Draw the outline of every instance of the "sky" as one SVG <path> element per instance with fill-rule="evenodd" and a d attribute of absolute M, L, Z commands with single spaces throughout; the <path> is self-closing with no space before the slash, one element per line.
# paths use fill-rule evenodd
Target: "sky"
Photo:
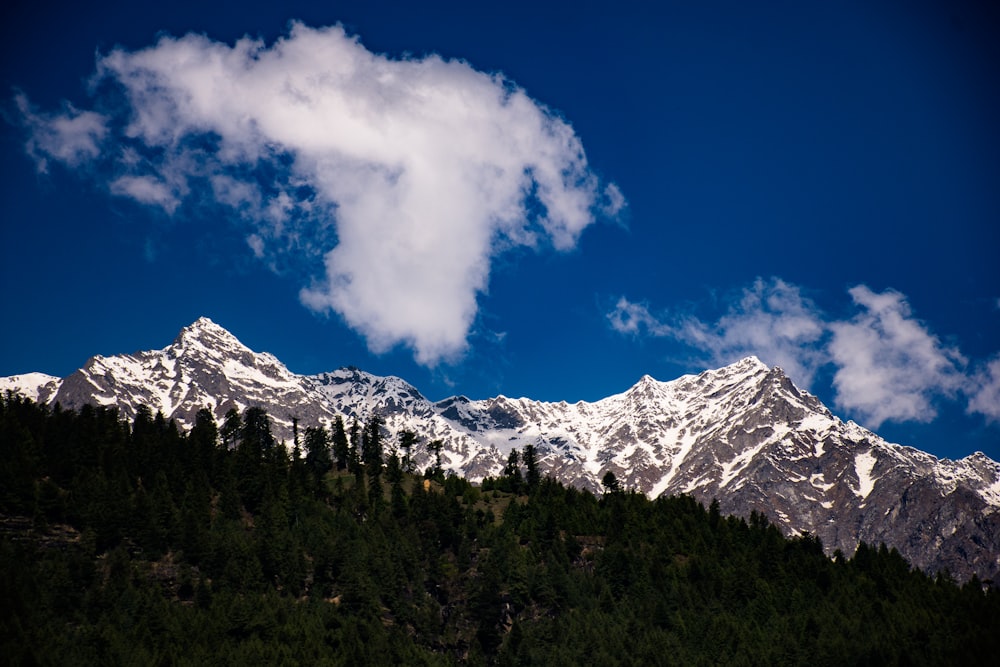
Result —
<path fill-rule="evenodd" d="M 625 390 L 646 373 L 662 381 L 719 367 L 751 354 L 782 369 L 834 411 L 894 441 L 953 459 L 979 450 L 1000 461 L 1000 14 L 986 3 L 618 2 L 174 2 L 155 7 L 129 2 L 16 2 L 0 11 L 0 309 L 0 376 L 37 371 L 65 377 L 94 356 L 164 348 L 182 327 L 206 315 L 257 351 L 271 352 L 296 373 L 313 374 L 352 364 L 374 374 L 402 376 L 433 401 L 457 394 L 590 402 Z"/>

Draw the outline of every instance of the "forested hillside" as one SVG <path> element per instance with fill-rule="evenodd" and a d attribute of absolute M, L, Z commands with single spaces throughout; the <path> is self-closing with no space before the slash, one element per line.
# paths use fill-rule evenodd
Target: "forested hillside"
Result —
<path fill-rule="evenodd" d="M 109 408 L 50 409 L 13 394 L 0 399 L 0 653 L 9 664 L 520 664 L 569 665 L 992 664 L 1000 652 L 1000 593 L 975 579 L 963 585 L 913 570 L 895 550 L 862 544 L 856 553 L 827 558 L 815 537 L 786 538 L 763 516 L 727 517 L 684 496 L 651 500 L 623 489 L 608 475 L 601 498 L 539 477 L 531 449 L 512 457 L 502 477 L 475 486 L 432 468 L 411 471 L 410 458 L 419 447 L 434 454 L 439 446 L 407 431 L 398 442 L 386 442 L 379 419 L 325 429 L 304 425 L 287 447 L 273 439 L 268 415 L 258 407 L 230 414 L 220 427 L 205 410 L 189 433 L 144 409 L 129 423 Z"/>

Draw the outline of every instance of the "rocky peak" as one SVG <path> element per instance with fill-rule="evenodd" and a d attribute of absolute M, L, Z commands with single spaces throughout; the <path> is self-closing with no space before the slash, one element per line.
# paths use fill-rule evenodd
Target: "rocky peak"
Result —
<path fill-rule="evenodd" d="M 659 382 L 649 375 L 643 375 L 638 382 L 626 391 L 625 395 L 629 401 L 641 405 L 660 402 L 666 396 L 666 383 Z"/>
<path fill-rule="evenodd" d="M 174 352 L 176 357 L 187 353 L 207 352 L 216 357 L 221 353 L 238 354 L 251 351 L 227 330 L 206 317 L 201 317 L 193 323 L 183 328 L 168 349 Z"/>

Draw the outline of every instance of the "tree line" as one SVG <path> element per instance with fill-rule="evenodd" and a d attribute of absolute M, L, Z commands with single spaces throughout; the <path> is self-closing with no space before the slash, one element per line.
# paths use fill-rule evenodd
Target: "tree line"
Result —
<path fill-rule="evenodd" d="M 827 558 L 817 537 L 786 538 L 763 515 L 721 516 L 717 502 L 705 507 L 687 495 L 649 500 L 607 478 L 600 496 L 542 477 L 534 448 L 512 452 L 502 473 L 477 485 L 441 470 L 440 445 L 408 430 L 390 442 L 381 419 L 294 428 L 293 443 L 276 442 L 265 410 L 230 411 L 220 424 L 204 409 L 188 432 L 145 408 L 126 421 L 111 407 L 49 408 L 10 393 L 0 400 L 0 651 L 11 664 L 496 664 L 697 665 L 720 664 L 989 664 L 1000 652 L 1000 593 L 975 579 L 959 584 L 943 573 L 933 577 L 913 569 L 893 548 L 862 544 L 854 554 Z M 415 471 L 412 458 L 420 446 L 433 455 L 428 470 Z"/>

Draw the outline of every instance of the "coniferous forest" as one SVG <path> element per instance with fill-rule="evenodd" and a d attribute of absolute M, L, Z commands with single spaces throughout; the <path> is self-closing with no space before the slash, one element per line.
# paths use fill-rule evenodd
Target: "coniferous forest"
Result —
<path fill-rule="evenodd" d="M 534 450 L 513 453 L 501 476 L 477 486 L 441 471 L 439 444 L 407 431 L 390 443 L 377 417 L 364 424 L 299 425 L 293 443 L 275 442 L 267 413 L 258 408 L 230 412 L 220 426 L 205 409 L 187 434 L 159 415 L 143 410 L 130 422 L 110 408 L 51 409 L 10 394 L 0 400 L 0 653 L 12 665 L 248 665 L 470 664 L 475 665 L 992 665 L 1000 651 L 1000 595 L 995 588 L 914 571 L 895 550 L 862 544 L 855 553 L 826 557 L 818 540 L 808 535 L 787 539 L 764 516 L 728 517 L 685 496 L 648 500 L 607 477 L 601 497 L 539 477 Z M 410 461 L 418 450 L 431 454 L 431 468 L 415 471 Z"/>

